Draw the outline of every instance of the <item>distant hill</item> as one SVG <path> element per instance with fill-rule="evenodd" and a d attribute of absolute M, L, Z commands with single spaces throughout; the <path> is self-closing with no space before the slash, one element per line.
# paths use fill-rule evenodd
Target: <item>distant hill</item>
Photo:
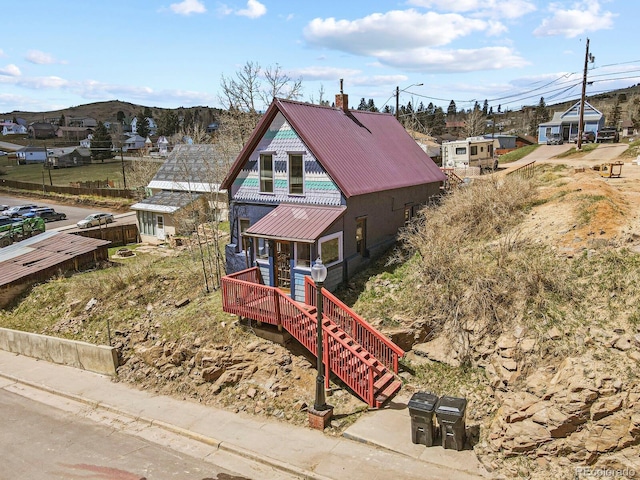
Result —
<path fill-rule="evenodd" d="M 56 123 L 63 114 L 68 121 L 71 118 L 77 118 L 90 117 L 102 122 L 115 120 L 119 111 L 123 112 L 126 118 L 132 118 L 142 112 L 147 107 L 117 100 L 98 102 L 81 105 L 59 110 L 39 112 L 14 111 L 0 114 L 0 118 L 4 118 L 10 120 L 15 117 L 25 119 L 28 123 L 33 122 L 51 122 Z M 204 124 L 215 120 L 221 110 L 203 106 L 196 107 L 167 109 L 156 107 L 148 107 L 152 113 L 152 117 L 157 120 L 165 111 L 172 111 L 184 114 L 188 111 L 196 118 L 201 118 Z"/>

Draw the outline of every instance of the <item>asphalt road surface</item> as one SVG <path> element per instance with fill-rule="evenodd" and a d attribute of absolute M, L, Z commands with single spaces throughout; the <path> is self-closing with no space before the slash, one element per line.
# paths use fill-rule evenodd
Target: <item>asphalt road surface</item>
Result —
<path fill-rule="evenodd" d="M 213 447 L 172 434 L 154 432 L 154 427 L 137 425 L 134 421 L 94 410 L 87 406 L 53 396 L 39 390 L 0 380 L 0 408 L 3 413 L 0 431 L 0 450 L 2 454 L 2 466 L 0 478 L 19 480 L 61 480 L 76 479 L 99 480 L 247 480 L 251 478 L 291 479 L 275 472 L 271 469 L 257 464 L 247 465 L 248 461 L 238 456 L 216 451 Z M 59 402 L 57 406 L 45 402 Z"/>
<path fill-rule="evenodd" d="M 60 227 L 75 225 L 79 220 L 83 219 L 89 214 L 103 211 L 110 213 L 118 213 L 111 210 L 86 206 L 77 206 L 55 203 L 48 199 L 23 197 L 8 196 L 0 193 L 0 205 L 8 205 L 10 206 L 28 204 L 35 204 L 42 207 L 50 207 L 61 213 L 68 215 L 66 220 L 47 223 L 47 230 Z M 120 221 L 116 218 L 116 222 Z M 135 222 L 135 217 L 132 218 Z"/>

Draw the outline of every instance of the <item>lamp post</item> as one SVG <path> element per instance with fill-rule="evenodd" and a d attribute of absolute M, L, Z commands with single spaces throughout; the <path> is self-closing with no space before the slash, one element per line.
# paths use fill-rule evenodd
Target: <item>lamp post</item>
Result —
<path fill-rule="evenodd" d="M 322 330 L 323 303 L 322 288 L 327 275 L 327 269 L 323 264 L 319 257 L 315 262 L 311 269 L 311 275 L 316 287 L 317 295 L 316 307 L 317 313 L 317 369 L 316 386 L 314 406 L 308 410 L 310 427 L 323 431 L 332 417 L 333 407 L 326 404 L 326 400 L 324 386 L 325 381 L 323 357 L 323 328 Z"/>
<path fill-rule="evenodd" d="M 399 93 L 405 91 L 414 86 L 423 86 L 423 83 L 417 83 L 408 86 L 401 90 L 400 90 L 398 85 L 396 88 L 396 93 L 395 91 L 396 101 L 395 116 L 398 121 L 399 117 Z"/>
<path fill-rule="evenodd" d="M 316 389 L 314 408 L 318 412 L 326 410 L 326 403 L 324 385 L 323 340 L 322 318 L 323 312 L 323 303 L 322 288 L 327 275 L 327 269 L 323 264 L 319 256 L 311 269 L 311 275 L 316 286 L 317 296 L 316 306 L 317 312 L 317 366 Z"/>

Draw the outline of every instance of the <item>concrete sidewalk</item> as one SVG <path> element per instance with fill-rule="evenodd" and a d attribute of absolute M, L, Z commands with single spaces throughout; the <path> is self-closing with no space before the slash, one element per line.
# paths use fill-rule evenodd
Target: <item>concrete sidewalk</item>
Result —
<path fill-rule="evenodd" d="M 410 422 L 405 403 L 397 401 L 388 408 L 368 413 L 348 429 L 344 437 L 333 437 L 314 430 L 242 414 L 237 414 L 207 406 L 141 391 L 122 383 L 113 382 L 110 377 L 0 351 L 0 377 L 9 380 L 0 387 L 17 392 L 9 387 L 12 383 L 29 386 L 99 410 L 107 411 L 202 442 L 213 450 L 219 450 L 235 454 L 300 478 L 319 479 L 387 480 L 392 479 L 478 479 L 486 476 L 472 451 L 455 452 L 438 446 L 428 447 L 412 444 L 410 438 Z"/>

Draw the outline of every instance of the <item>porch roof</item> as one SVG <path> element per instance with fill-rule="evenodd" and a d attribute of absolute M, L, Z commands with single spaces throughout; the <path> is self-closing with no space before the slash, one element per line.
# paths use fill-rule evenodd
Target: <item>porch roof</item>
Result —
<path fill-rule="evenodd" d="M 129 207 L 133 210 L 138 210 L 159 213 L 173 213 L 188 205 L 198 199 L 202 194 L 184 192 L 162 191 L 152 196 L 141 201 Z"/>
<path fill-rule="evenodd" d="M 346 211 L 346 206 L 332 207 L 285 204 L 282 203 L 242 233 L 247 236 L 312 243 L 316 241 L 323 232 Z"/>

